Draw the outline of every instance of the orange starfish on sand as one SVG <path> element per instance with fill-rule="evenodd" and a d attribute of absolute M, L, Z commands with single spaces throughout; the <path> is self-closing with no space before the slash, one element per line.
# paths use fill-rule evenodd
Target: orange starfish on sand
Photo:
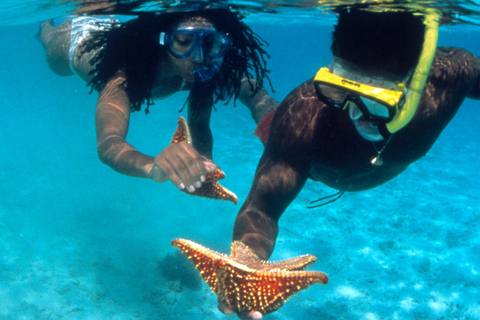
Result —
<path fill-rule="evenodd" d="M 221 301 L 236 312 L 249 312 L 258 311 L 264 315 L 274 311 L 281 307 L 285 301 L 298 292 L 316 283 L 326 284 L 328 280 L 327 275 L 321 272 L 311 271 L 302 271 L 308 266 L 316 261 L 316 257 L 312 255 L 303 255 L 288 260 L 272 263 L 261 260 L 244 244 L 238 241 L 233 241 L 230 256 L 216 252 L 189 240 L 183 239 L 174 239 L 171 244 L 181 250 L 196 267 L 205 281 Z"/>
<path fill-rule="evenodd" d="M 201 187 L 196 189 L 194 192 L 191 193 L 185 190 L 181 190 L 187 194 L 214 199 L 224 200 L 234 202 L 232 203 L 237 204 L 238 200 L 237 196 L 232 192 L 226 188 L 220 185 L 217 181 L 225 178 L 225 173 L 219 169 L 212 172 L 208 172 L 206 175 L 206 180 Z M 173 143 L 178 143 L 184 141 L 190 144 L 192 143 L 190 132 L 186 121 L 183 117 L 179 117 L 178 122 L 178 126 L 175 132 L 171 141 Z"/>

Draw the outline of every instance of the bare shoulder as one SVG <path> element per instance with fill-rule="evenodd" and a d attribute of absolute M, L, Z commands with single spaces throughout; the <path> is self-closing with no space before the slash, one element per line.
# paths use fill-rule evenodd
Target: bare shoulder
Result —
<path fill-rule="evenodd" d="M 284 100 L 281 104 L 286 104 L 290 106 L 293 106 L 297 104 L 304 104 L 313 99 L 316 99 L 316 94 L 314 85 L 313 78 L 306 81 L 298 86 L 293 90 L 289 94 Z"/>
<path fill-rule="evenodd" d="M 479 77 L 480 71 L 480 63 L 477 57 L 469 51 L 460 48 L 452 47 L 438 47 L 432 67 L 434 78 L 438 81 L 442 81 L 460 83 L 465 81 L 469 82 Z"/>
<path fill-rule="evenodd" d="M 279 107 L 279 111 L 283 110 L 289 118 L 294 118 L 303 123 L 309 119 L 313 119 L 327 106 L 318 98 L 313 79 L 313 77 L 298 86 L 286 97 Z M 294 119 L 290 119 L 288 121 L 290 122 Z"/>
<path fill-rule="evenodd" d="M 318 99 L 312 78 L 297 87 L 283 100 L 276 113 L 272 123 L 272 127 L 273 131 L 270 136 L 272 143 L 277 148 L 285 153 L 301 157 L 302 154 L 307 154 L 311 151 L 312 143 L 319 133 L 318 128 L 329 118 L 325 116 L 325 104 Z"/>
<path fill-rule="evenodd" d="M 455 47 L 438 47 L 436 53 L 436 58 L 440 59 L 444 59 L 453 60 L 451 59 L 462 61 L 473 59 L 476 59 L 474 54 L 467 50 L 461 48 Z"/>

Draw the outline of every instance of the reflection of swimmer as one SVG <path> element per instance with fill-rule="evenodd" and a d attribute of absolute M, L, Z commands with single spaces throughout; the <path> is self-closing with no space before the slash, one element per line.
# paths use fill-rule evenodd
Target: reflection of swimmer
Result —
<path fill-rule="evenodd" d="M 425 155 L 460 107 L 465 98 L 480 99 L 480 60 L 469 52 L 456 48 L 436 48 L 438 16 L 432 14 L 416 15 L 406 12 L 371 12 L 352 9 L 341 13 L 333 34 L 332 50 L 334 58 L 326 68 L 321 68 L 315 77 L 302 84 L 290 93 L 277 109 L 270 124 L 268 116 L 258 125 L 270 133 L 261 138 L 267 139 L 265 150 L 258 165 L 251 190 L 236 219 L 232 238 L 247 245 L 262 259 L 268 259 L 273 252 L 278 232 L 278 220 L 303 187 L 309 177 L 341 191 L 359 191 L 379 186 L 400 174 L 411 164 Z M 253 310 L 248 314 L 238 314 L 242 317 L 262 318 L 262 314 Z M 219 304 L 220 309 L 229 314 L 235 311 Z"/>
<path fill-rule="evenodd" d="M 262 87 L 266 74 L 265 59 L 267 55 L 262 47 L 263 43 L 241 19 L 240 15 L 227 9 L 210 9 L 194 11 L 158 14 L 148 13 L 123 23 L 116 21 L 114 17 L 95 18 L 91 17 L 76 17 L 55 27 L 51 20 L 41 23 L 41 40 L 45 48 L 49 65 L 55 73 L 65 76 L 76 73 L 92 87 L 100 92 L 96 110 L 97 147 L 100 159 L 115 170 L 126 175 L 153 179 L 158 182 L 170 181 L 179 188 L 193 192 L 202 185 L 207 171 L 214 171 L 217 167 L 212 160 L 213 137 L 209 125 L 213 104 L 219 100 L 240 99 L 248 106 L 259 105 L 260 99 L 263 106 L 276 105 Z M 140 110 L 143 103 L 149 108 L 154 99 L 165 98 L 177 92 L 186 90 L 190 92 L 188 99 L 188 119 L 193 145 L 184 142 L 171 144 L 155 157 L 142 154 L 126 141 L 130 111 Z"/>
<path fill-rule="evenodd" d="M 103 13 L 108 12 L 116 12 L 117 8 L 119 4 L 117 0 L 74 0 L 76 1 L 71 1 L 76 7 L 74 11 L 78 14 L 84 13 L 95 12 L 99 11 Z"/>

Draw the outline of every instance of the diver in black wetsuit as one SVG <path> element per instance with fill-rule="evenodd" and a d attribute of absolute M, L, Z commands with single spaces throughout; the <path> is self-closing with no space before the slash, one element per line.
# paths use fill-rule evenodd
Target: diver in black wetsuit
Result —
<path fill-rule="evenodd" d="M 459 48 L 436 48 L 439 16 L 428 10 L 419 14 L 405 11 L 389 12 L 375 12 L 358 9 L 340 11 L 338 23 L 334 28 L 332 48 L 334 58 L 328 66 L 319 70 L 316 76 L 294 89 L 274 112 L 273 117 L 265 117 L 259 125 L 267 133 L 263 138 L 265 150 L 258 165 L 250 192 L 235 221 L 233 239 L 245 243 L 262 259 L 267 260 L 273 252 L 278 232 L 278 219 L 299 193 L 309 177 L 341 191 L 361 191 L 378 186 L 394 178 L 427 153 L 466 98 L 480 99 L 480 60 L 471 53 Z M 260 319 L 263 315 L 253 311 L 238 317 Z M 218 309 L 228 314 L 233 312 L 220 303 Z"/>

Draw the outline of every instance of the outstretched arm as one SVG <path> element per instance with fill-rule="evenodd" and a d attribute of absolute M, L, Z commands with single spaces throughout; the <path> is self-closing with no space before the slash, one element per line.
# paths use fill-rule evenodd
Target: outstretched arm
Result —
<path fill-rule="evenodd" d="M 278 221 L 285 210 L 296 197 L 303 187 L 309 177 L 310 163 L 312 156 L 312 148 L 315 144 L 315 131 L 319 110 L 314 97 L 315 93 L 313 85 L 310 81 L 299 86 L 288 95 L 277 109 L 270 128 L 270 134 L 263 154 L 257 167 L 253 183 L 247 198 L 236 218 L 233 234 L 233 238 L 246 244 L 257 254 L 260 259 L 268 260 L 273 251 L 278 231 Z"/>
<path fill-rule="evenodd" d="M 314 138 L 318 115 L 320 109 L 316 102 L 314 88 L 312 82 L 308 81 L 292 91 L 277 109 L 270 126 L 268 140 L 256 171 L 253 183 L 247 198 L 236 218 L 233 233 L 233 240 L 241 242 L 249 247 L 260 260 L 268 260 L 274 249 L 279 230 L 278 221 L 283 213 L 300 192 L 309 177 L 310 165 L 315 144 Z M 238 317 L 242 319 L 261 319 L 263 316 L 260 310 L 234 310 L 220 299 L 218 309 L 226 314 L 237 312 Z M 282 304 L 278 304 L 274 309 L 280 308 Z"/>
<path fill-rule="evenodd" d="M 264 153 L 261 159 L 257 169 L 252 187 L 246 200 L 237 216 L 234 227 L 233 236 L 233 241 L 240 241 L 247 245 L 262 260 L 268 260 L 273 251 L 278 233 L 278 220 L 288 206 L 295 198 L 303 187 L 308 177 L 308 164 L 299 162 L 294 165 L 272 155 L 267 149 Z M 263 315 L 257 311 L 236 313 L 240 319 L 262 319 Z M 218 302 L 218 309 L 225 314 L 230 315 L 235 312 L 219 299 Z"/>
<path fill-rule="evenodd" d="M 126 75 L 122 72 L 117 72 L 101 91 L 98 98 L 96 110 L 96 125 L 97 147 L 98 153 L 101 161 L 108 165 L 113 169 L 123 174 L 138 177 L 148 178 L 153 165 L 153 157 L 142 154 L 132 146 L 125 140 L 127 135 L 130 116 L 130 100 L 125 90 L 126 82 Z"/>
<path fill-rule="evenodd" d="M 126 82 L 126 75 L 119 70 L 100 92 L 97 104 L 96 113 L 97 150 L 101 160 L 115 170 L 123 174 L 132 176 L 152 179 L 158 182 L 164 182 L 169 180 L 180 189 L 186 189 L 191 192 L 200 187 L 205 179 L 206 172 L 215 170 L 216 166 L 212 162 L 204 161 L 195 148 L 186 142 L 172 143 L 159 154 L 155 158 L 141 153 L 125 140 L 127 134 L 130 115 L 130 100 L 125 90 Z"/>
<path fill-rule="evenodd" d="M 257 255 L 260 259 L 267 260 L 271 255 L 273 251 L 278 233 L 278 221 L 285 210 L 296 197 L 303 187 L 308 177 L 308 163 L 287 161 L 286 159 L 282 159 L 281 155 L 275 155 L 267 149 L 264 153 L 258 166 L 250 192 L 236 219 L 233 232 L 233 240 L 237 240 L 241 241 L 251 248 Z"/>

